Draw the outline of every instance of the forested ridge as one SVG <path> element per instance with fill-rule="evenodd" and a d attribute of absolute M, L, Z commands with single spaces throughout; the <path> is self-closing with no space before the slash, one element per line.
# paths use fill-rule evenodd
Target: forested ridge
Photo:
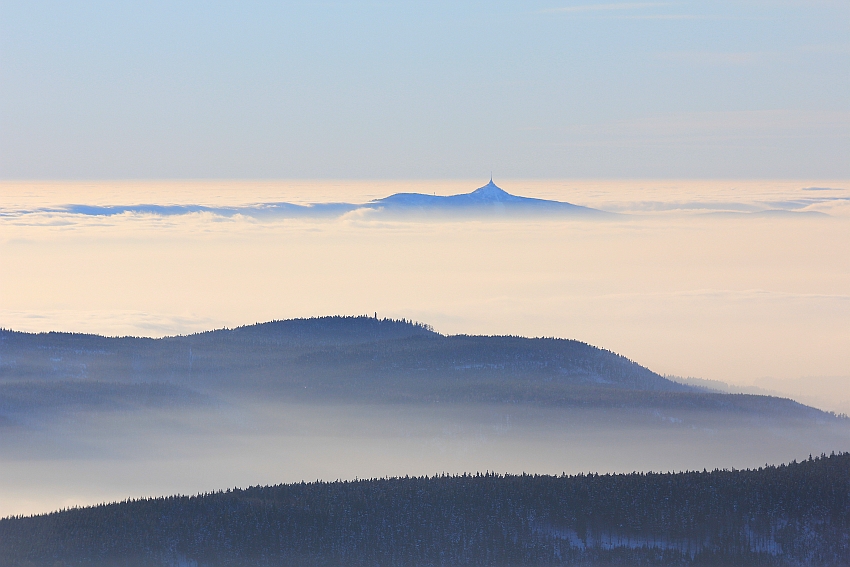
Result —
<path fill-rule="evenodd" d="M 13 419 L 22 412 L 85 406 L 87 399 L 124 407 L 202 403 L 206 398 L 256 394 L 264 398 L 380 403 L 514 403 L 586 408 L 653 408 L 744 413 L 811 420 L 833 419 L 830 415 L 789 400 L 766 396 L 717 394 L 675 383 L 623 356 L 576 340 L 506 336 L 439 335 L 426 325 L 405 320 L 337 316 L 279 321 L 160 339 L 55 333 L 30 334 L 0 329 L 0 415 Z M 121 384 L 154 384 L 152 388 L 125 387 Z M 78 395 L 88 387 L 90 396 Z"/>
<path fill-rule="evenodd" d="M 138 500 L 0 520 L 0 563 L 5 566 L 149 566 L 172 565 L 224 566 L 282 565 L 371 566 L 499 565 L 508 566 L 563 565 L 793 565 L 836 566 L 850 564 L 850 454 L 845 453 L 751 470 L 723 470 L 676 473 L 588 474 L 565 476 L 484 474 L 303 483 L 230 490 L 192 497 L 178 496 Z"/>

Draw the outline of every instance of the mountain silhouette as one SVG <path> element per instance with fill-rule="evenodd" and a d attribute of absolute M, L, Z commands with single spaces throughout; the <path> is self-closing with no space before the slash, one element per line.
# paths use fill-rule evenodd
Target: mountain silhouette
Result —
<path fill-rule="evenodd" d="M 251 395 L 294 401 L 344 401 L 348 403 L 503 403 L 565 408 L 632 409 L 673 409 L 821 420 L 833 418 L 828 414 L 793 401 L 768 396 L 720 394 L 676 383 L 618 354 L 576 340 L 506 336 L 441 335 L 423 323 L 364 316 L 350 317 L 335 316 L 278 321 L 160 339 L 56 333 L 29 334 L 0 329 L 0 356 L 5 364 L 0 369 L 0 416 L 12 419 L 37 411 L 94 404 L 128 407 L 204 403 L 205 395 L 223 399 L 233 396 Z"/>
<path fill-rule="evenodd" d="M 510 194 L 496 185 L 491 179 L 489 183 L 469 193 L 446 196 L 430 195 L 418 193 L 399 193 L 372 201 L 363 206 L 392 213 L 461 214 L 469 215 L 482 214 L 538 214 L 577 215 L 598 217 L 612 214 L 606 212 L 565 202 L 525 197 Z"/>
<path fill-rule="evenodd" d="M 367 211 L 372 214 L 446 216 L 464 217 L 475 216 L 515 216 L 532 215 L 575 216 L 593 218 L 617 217 L 617 214 L 559 201 L 531 198 L 513 195 L 498 187 L 491 179 L 489 183 L 469 193 L 446 196 L 431 195 L 419 193 L 399 193 L 364 203 L 327 202 L 323 203 L 298 204 L 285 202 L 268 202 L 242 206 L 220 207 L 196 204 L 164 204 L 98 205 L 72 204 L 56 208 L 37 209 L 29 212 L 48 213 L 60 213 L 91 216 L 111 216 L 129 214 L 155 215 L 164 217 L 203 213 L 226 217 L 242 216 L 262 219 L 285 218 L 337 218 L 355 211 Z"/>

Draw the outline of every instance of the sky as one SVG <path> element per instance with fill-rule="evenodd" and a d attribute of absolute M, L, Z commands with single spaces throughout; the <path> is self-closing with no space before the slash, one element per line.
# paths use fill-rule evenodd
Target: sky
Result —
<path fill-rule="evenodd" d="M 844 1 L 588 2 L 548 1 L 433 2 L 56 2 L 3 0 L 0 11 L 0 179 L 154 179 L 177 178 L 402 179 L 480 178 L 492 171 L 502 178 L 848 178 L 850 167 L 850 5 Z"/>

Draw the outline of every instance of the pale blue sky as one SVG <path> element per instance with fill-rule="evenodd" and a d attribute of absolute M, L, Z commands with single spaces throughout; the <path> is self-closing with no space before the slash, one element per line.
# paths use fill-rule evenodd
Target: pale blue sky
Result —
<path fill-rule="evenodd" d="M 850 175 L 850 3 L 843 1 L 588 2 L 503 0 L 490 2 L 39 2 L 0 1 L 0 178 L 395 178 L 488 177 L 553 177 L 836 178 Z"/>

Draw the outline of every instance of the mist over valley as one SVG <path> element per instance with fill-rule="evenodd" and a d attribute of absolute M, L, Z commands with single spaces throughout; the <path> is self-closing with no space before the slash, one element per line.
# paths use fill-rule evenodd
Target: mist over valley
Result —
<path fill-rule="evenodd" d="M 43 512 L 63 506 L 171 493 L 193 494 L 218 488 L 317 479 L 326 480 L 484 471 L 508 473 L 615 472 L 760 466 L 850 447 L 848 419 L 787 399 L 760 395 L 724 394 L 674 382 L 615 353 L 573 340 L 503 336 L 441 335 L 424 324 L 401 320 L 340 316 L 280 321 L 159 339 L 56 333 L 0 332 L 0 443 L 3 453 L 4 513 Z"/>

